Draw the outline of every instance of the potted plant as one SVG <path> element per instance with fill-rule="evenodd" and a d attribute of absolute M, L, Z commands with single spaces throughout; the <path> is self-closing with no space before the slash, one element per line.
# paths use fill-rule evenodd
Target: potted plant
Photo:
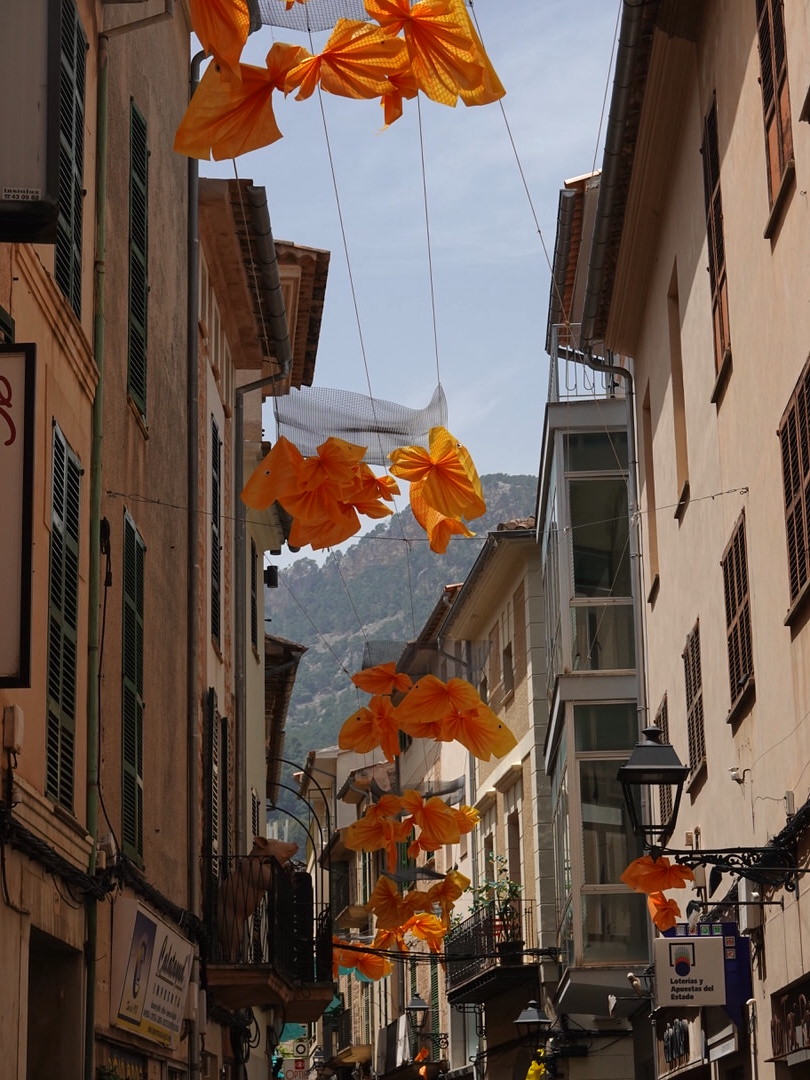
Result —
<path fill-rule="evenodd" d="M 484 910 L 491 913 L 493 919 L 495 946 L 502 959 L 507 959 L 511 962 L 522 962 L 523 936 L 521 899 L 523 891 L 523 885 L 510 879 L 506 857 L 490 853 L 487 858 L 490 863 L 490 876 L 472 889 L 473 899 L 473 910 Z"/>

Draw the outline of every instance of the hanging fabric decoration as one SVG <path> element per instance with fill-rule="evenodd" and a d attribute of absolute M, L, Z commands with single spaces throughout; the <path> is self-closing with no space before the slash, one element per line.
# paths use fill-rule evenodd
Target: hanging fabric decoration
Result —
<path fill-rule="evenodd" d="M 690 868 L 676 864 L 672 864 L 668 858 L 662 855 L 655 859 L 648 854 L 632 861 L 620 876 L 621 881 L 636 891 L 648 894 L 669 889 L 681 889 L 686 887 L 687 881 L 694 881 L 694 873 Z"/>
<path fill-rule="evenodd" d="M 431 952 L 440 953 L 443 947 L 443 939 L 448 929 L 436 915 L 424 913 L 414 915 L 406 921 L 402 928 L 405 933 L 410 933 L 419 939 L 426 942 Z"/>
<path fill-rule="evenodd" d="M 388 73 L 386 89 L 381 99 L 381 104 L 384 111 L 384 124 L 387 128 L 402 116 L 404 100 L 415 98 L 419 88 L 414 74 L 409 70 L 405 70 L 399 73 Z"/>
<path fill-rule="evenodd" d="M 361 981 L 376 981 L 390 974 L 393 966 L 388 959 L 371 951 L 346 948 L 349 943 L 339 938 L 333 938 L 333 974 L 336 980 L 338 975 L 354 973 Z"/>
<path fill-rule="evenodd" d="M 681 914 L 680 908 L 676 901 L 668 898 L 661 892 L 653 892 L 648 897 L 648 909 L 654 925 L 662 932 L 673 928 L 677 923 Z"/>
<path fill-rule="evenodd" d="M 332 437 L 322 442 L 314 456 L 305 458 L 291 442 L 282 436 L 254 471 L 240 495 L 246 505 L 253 509 L 265 509 L 277 500 L 293 518 L 289 539 L 293 546 L 302 547 L 308 544 L 317 549 L 333 546 L 354 535 L 360 528 L 358 512 L 374 518 L 390 515 L 393 511 L 380 500 L 392 501 L 399 488 L 389 477 L 378 478 L 362 460 L 366 448 Z"/>
<path fill-rule="evenodd" d="M 190 0 L 190 11 L 192 27 L 206 53 L 210 55 L 238 81 L 240 77 L 239 59 L 251 28 L 251 21 L 247 0 Z"/>
<path fill-rule="evenodd" d="M 401 797 L 392 795 L 385 795 L 378 802 L 367 807 L 363 816 L 343 830 L 343 842 L 349 850 L 366 851 L 385 850 L 387 854 L 387 866 L 392 872 L 397 864 L 397 844 L 405 842 L 410 832 L 410 825 L 398 820 L 396 816 L 401 811 Z"/>
<path fill-rule="evenodd" d="M 431 550 L 438 554 L 444 554 L 453 535 L 459 535 L 470 538 L 475 535 L 461 520 L 443 515 L 428 505 L 423 493 L 424 482 L 415 482 L 410 485 L 410 504 L 415 520 L 426 532 Z"/>
<path fill-rule="evenodd" d="M 443 426 L 431 429 L 428 450 L 420 446 L 401 447 L 389 455 L 392 462 L 389 470 L 394 476 L 412 483 L 423 482 L 420 491 L 429 507 L 448 517 L 474 519 L 486 512 L 486 505 L 483 498 L 480 479 L 468 451 Z"/>
<path fill-rule="evenodd" d="M 393 661 L 364 669 L 351 676 L 351 681 L 359 689 L 370 694 L 390 695 L 396 692 L 405 692 L 411 688 L 413 684 L 410 676 L 406 673 L 396 671 L 396 663 Z"/>
<path fill-rule="evenodd" d="M 395 709 L 395 716 L 400 729 L 413 737 L 435 738 L 439 741 L 458 741 L 479 759 L 487 761 L 491 756 L 502 758 L 518 744 L 515 736 L 493 711 L 481 699 L 474 687 L 466 681 L 454 678 L 446 683 L 431 674 L 420 679 Z"/>
<path fill-rule="evenodd" d="M 288 72 L 285 82 L 285 93 L 298 89 L 296 100 L 308 98 L 319 85 L 324 91 L 349 98 L 373 98 L 386 93 L 386 78 L 389 73 L 396 74 L 404 71 L 408 57 L 404 42 L 400 39 L 385 36 L 380 28 L 371 24 L 340 18 L 321 53 L 307 56 Z"/>
<path fill-rule="evenodd" d="M 450 925 L 450 915 L 456 902 L 470 885 L 472 880 L 456 870 L 450 870 L 444 879 L 428 890 L 427 895 L 431 903 L 439 906 L 443 925 L 448 929 Z"/>
<path fill-rule="evenodd" d="M 207 160 L 212 156 L 216 160 L 234 157 L 270 144 L 282 138 L 272 107 L 272 91 L 282 87 L 287 70 L 296 64 L 306 52 L 302 47 L 276 43 L 267 55 L 265 68 L 238 64 L 238 78 L 215 62 L 208 66 L 191 99 L 175 136 L 174 149 L 191 157 Z"/>
<path fill-rule="evenodd" d="M 368 707 L 361 708 L 346 720 L 340 730 L 338 742 L 340 750 L 354 750 L 359 753 L 367 753 L 379 747 L 388 761 L 393 761 L 400 751 L 399 738 L 399 729 L 394 713 L 394 707 L 389 697 L 375 695 L 369 702 Z"/>
<path fill-rule="evenodd" d="M 400 927 L 396 927 L 391 929 L 382 929 L 378 928 L 371 947 L 383 951 L 397 951 L 405 954 L 409 953 L 410 949 L 404 937 L 404 933 Z"/>

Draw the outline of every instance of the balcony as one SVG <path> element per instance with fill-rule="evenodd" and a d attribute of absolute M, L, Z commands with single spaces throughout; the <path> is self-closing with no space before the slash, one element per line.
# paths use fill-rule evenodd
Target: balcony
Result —
<path fill-rule="evenodd" d="M 207 988 L 212 1001 L 234 1011 L 252 1006 L 283 1005 L 288 1022 L 308 1023 L 318 1018 L 333 997 L 330 912 L 328 906 L 315 913 L 311 878 L 305 871 L 283 868 L 276 860 L 245 856 L 208 859 L 202 870 L 205 893 L 205 920 L 208 944 L 205 968 Z"/>
<path fill-rule="evenodd" d="M 476 911 L 449 932 L 445 940 L 447 959 L 447 998 L 452 1005 L 467 1002 L 485 1002 L 516 983 L 536 978 L 536 968 L 532 965 L 524 965 L 524 948 L 533 946 L 535 940 L 534 905 L 532 901 L 514 899 L 509 901 L 508 909 L 499 913 L 492 907 L 485 907 Z"/>

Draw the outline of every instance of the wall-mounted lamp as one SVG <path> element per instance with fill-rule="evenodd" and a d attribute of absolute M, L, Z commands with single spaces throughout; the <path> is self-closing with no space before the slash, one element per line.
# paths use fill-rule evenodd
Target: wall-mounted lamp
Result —
<path fill-rule="evenodd" d="M 524 1045 L 533 1047 L 535 1061 L 544 1067 L 547 1074 L 552 1077 L 558 1077 L 557 1062 L 562 1057 L 584 1056 L 588 1054 L 588 1047 L 585 1043 L 573 1041 L 573 1037 L 567 1026 L 565 1017 L 560 1017 L 560 1027 L 555 1027 L 554 1023 L 535 1000 L 531 1000 L 514 1022 L 520 1040 Z M 583 1032 L 581 1034 L 590 1036 L 602 1034 L 601 1032 Z"/>
<path fill-rule="evenodd" d="M 405 1012 L 413 1039 L 418 1045 L 419 1041 L 431 1043 L 433 1060 L 438 1056 L 438 1051 L 447 1049 L 449 1045 L 449 1034 L 442 1032 L 425 1032 L 430 1006 L 419 994 L 414 994 L 405 1007 Z"/>
<path fill-rule="evenodd" d="M 796 855 L 788 846 L 775 840 L 763 847 L 704 849 L 670 849 L 666 847 L 675 827 L 681 797 L 690 769 L 682 763 L 671 745 L 662 741 L 662 732 L 657 726 L 649 726 L 642 731 L 644 738 L 635 746 L 630 759 L 617 771 L 633 832 L 642 839 L 645 848 L 656 858 L 664 853 L 680 864 L 692 868 L 709 865 L 716 868 L 719 874 L 723 872 L 735 873 L 769 887 L 782 887 L 795 891 L 797 876 L 810 870 L 796 865 Z M 641 803 L 641 788 L 646 786 L 652 789 L 668 789 L 672 794 L 672 811 L 667 821 L 657 824 L 645 818 Z"/>

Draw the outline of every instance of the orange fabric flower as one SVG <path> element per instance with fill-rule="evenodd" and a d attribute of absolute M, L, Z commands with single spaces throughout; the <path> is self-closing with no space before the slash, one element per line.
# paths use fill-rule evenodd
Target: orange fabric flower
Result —
<path fill-rule="evenodd" d="M 283 138 L 276 122 L 271 102 L 272 88 L 266 69 L 240 64 L 241 78 L 238 80 L 212 62 L 207 68 L 191 99 L 175 135 L 174 151 L 202 160 L 220 160 L 237 156 L 270 144 Z"/>
<path fill-rule="evenodd" d="M 346 720 L 340 730 L 338 741 L 339 748 L 343 750 L 355 750 L 359 753 L 367 753 L 379 746 L 388 761 L 393 761 L 400 751 L 399 738 L 399 728 L 396 720 L 394 707 L 389 697 L 376 695 L 369 702 L 368 707 L 363 707 Z"/>
<path fill-rule="evenodd" d="M 449 927 L 450 921 L 450 914 L 456 901 L 471 884 L 470 879 L 456 870 L 451 870 L 446 875 L 444 880 L 438 883 L 428 890 L 427 896 L 431 901 L 439 906 L 442 914 L 442 922 L 445 927 Z"/>
<path fill-rule="evenodd" d="M 347 948 L 347 943 L 336 937 L 333 941 L 333 974 L 336 980 L 338 976 L 338 968 L 353 970 L 367 980 L 376 981 L 390 974 L 393 966 L 388 959 L 368 949 L 361 949 Z"/>
<path fill-rule="evenodd" d="M 464 805 L 454 810 L 459 824 L 459 829 L 461 836 L 469 833 L 476 827 L 480 820 L 480 814 L 478 810 L 473 807 L 468 805 Z"/>
<path fill-rule="evenodd" d="M 415 914 L 404 923 L 402 928 L 405 933 L 410 933 L 419 939 L 426 942 L 431 952 L 438 953 L 442 951 L 442 942 L 447 929 L 436 915 L 429 914 Z"/>
<path fill-rule="evenodd" d="M 230 72 L 233 77 L 238 81 L 240 77 L 239 68 L 239 59 L 250 29 L 250 18 L 247 0 L 190 0 L 190 11 L 192 27 L 206 53 L 215 57 L 217 62 Z"/>
<path fill-rule="evenodd" d="M 467 29 L 472 45 L 471 52 L 474 60 L 482 65 L 482 77 L 478 86 L 473 90 L 459 89 L 459 95 L 466 106 L 483 105 L 494 102 L 504 96 L 506 92 L 485 50 L 468 11 L 464 0 L 451 0 L 451 7 L 457 17 Z"/>
<path fill-rule="evenodd" d="M 461 89 L 471 92 L 483 86 L 484 76 L 483 66 L 474 57 L 474 44 L 467 25 L 449 0 L 423 0 L 411 6 L 410 0 L 366 0 L 366 10 L 390 34 L 403 33 L 413 72 L 420 88 L 426 95 L 439 103 L 454 106 Z"/>
<path fill-rule="evenodd" d="M 389 455 L 392 462 L 389 471 L 396 477 L 412 482 L 425 481 L 420 491 L 427 504 L 440 513 L 451 518 L 477 518 L 486 511 L 479 477 L 469 453 L 443 426 L 431 428 L 429 439 L 429 449 L 415 445 L 399 448 Z"/>
<path fill-rule="evenodd" d="M 694 881 L 694 873 L 690 868 L 673 863 L 664 855 L 654 859 L 648 854 L 632 861 L 620 876 L 621 881 L 636 891 L 648 894 L 674 888 L 678 889 L 686 887 L 686 881 Z"/>
<path fill-rule="evenodd" d="M 404 933 L 400 927 L 395 927 L 388 929 L 384 929 L 378 928 L 372 943 L 372 948 L 379 949 L 383 951 L 397 951 L 403 953 L 409 953 L 409 947 L 404 937 Z"/>
<path fill-rule="evenodd" d="M 420 1062 L 424 1060 L 428 1057 L 428 1051 L 426 1047 L 423 1047 L 415 1056 L 413 1059 L 413 1064 Z"/>
<path fill-rule="evenodd" d="M 410 504 L 415 520 L 426 532 L 431 550 L 438 554 L 444 554 L 453 535 L 471 537 L 475 535 L 460 519 L 446 516 L 427 504 L 423 491 L 424 481 L 418 481 L 410 484 Z"/>
<path fill-rule="evenodd" d="M 409 789 L 404 792 L 402 798 L 403 811 L 411 816 L 405 819 L 407 823 L 420 829 L 418 843 L 421 850 L 434 851 L 446 844 L 456 843 L 460 837 L 459 825 L 454 809 L 436 795 L 426 800 L 415 790 Z"/>
<path fill-rule="evenodd" d="M 286 93 L 298 87 L 297 100 L 309 98 L 318 84 L 327 92 L 352 98 L 375 98 L 385 93 L 388 73 L 401 71 L 408 60 L 404 42 L 398 39 L 386 37 L 379 28 L 368 23 L 345 19 L 339 19 L 322 52 L 305 58 L 288 73 L 285 85 Z"/>
<path fill-rule="evenodd" d="M 410 824 L 396 820 L 396 815 L 401 811 L 401 797 L 387 793 L 378 802 L 367 807 L 362 817 L 343 830 L 343 839 L 345 846 L 351 850 L 371 851 L 384 849 L 387 853 L 387 866 L 392 871 L 397 864 L 397 844 L 405 841 L 410 831 Z"/>
<path fill-rule="evenodd" d="M 390 695 L 396 692 L 404 692 L 410 689 L 413 684 L 411 678 L 406 672 L 396 672 L 396 662 L 393 661 L 364 669 L 351 676 L 351 681 L 361 690 L 370 694 L 379 695 Z"/>
<path fill-rule="evenodd" d="M 245 485 L 241 494 L 242 501 L 251 509 L 265 509 L 288 493 L 294 493 L 296 489 L 296 473 L 305 459 L 296 446 L 284 436 L 280 436 L 263 460 L 256 467 Z"/>
<path fill-rule="evenodd" d="M 503 757 L 518 744 L 511 731 L 481 699 L 474 687 L 464 679 L 451 679 L 446 683 L 430 674 L 418 681 L 396 708 L 397 722 L 401 730 L 414 737 L 431 737 L 441 741 L 459 741 L 477 757 L 486 761 L 492 756 Z"/>
<path fill-rule="evenodd" d="M 366 905 L 366 909 L 376 917 L 376 924 L 378 929 L 389 930 L 401 927 L 413 913 L 395 883 L 389 878 L 383 875 L 379 877 Z"/>
<path fill-rule="evenodd" d="M 654 925 L 662 932 L 672 928 L 676 925 L 681 914 L 679 906 L 674 900 L 668 898 L 661 892 L 654 892 L 648 896 L 648 909 Z"/>

